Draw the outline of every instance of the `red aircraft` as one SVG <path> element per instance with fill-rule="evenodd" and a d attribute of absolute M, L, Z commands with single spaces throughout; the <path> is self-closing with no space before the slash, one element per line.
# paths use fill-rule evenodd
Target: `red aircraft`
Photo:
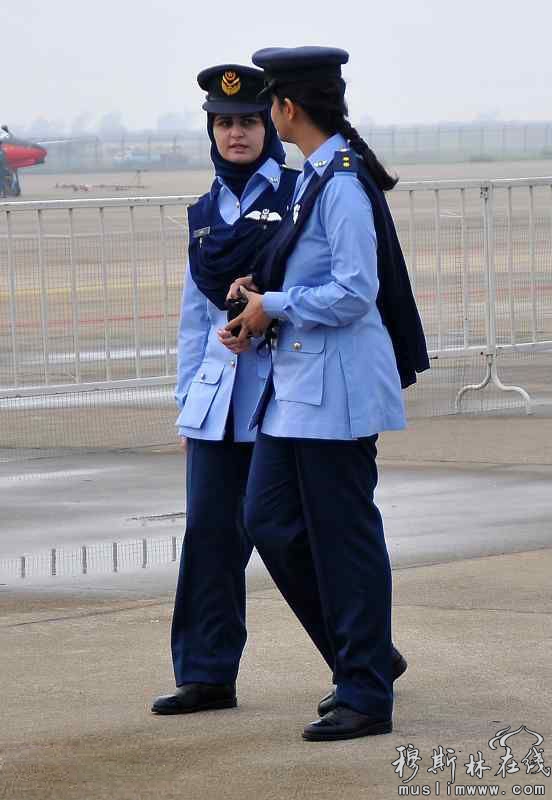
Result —
<path fill-rule="evenodd" d="M 18 178 L 18 169 L 44 163 L 47 153 L 46 149 L 40 144 L 17 138 L 10 132 L 7 126 L 3 125 L 0 129 L 0 196 L 19 196 L 21 191 Z"/>

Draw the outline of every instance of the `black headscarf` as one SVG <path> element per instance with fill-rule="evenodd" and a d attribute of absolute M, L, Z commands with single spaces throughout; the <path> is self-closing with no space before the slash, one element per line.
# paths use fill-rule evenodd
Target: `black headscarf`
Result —
<path fill-rule="evenodd" d="M 242 216 L 231 226 L 223 220 L 218 209 L 218 197 L 221 187 L 216 179 L 209 192 L 187 209 L 190 234 L 188 253 L 192 278 L 202 293 L 220 309 L 224 309 L 229 287 L 235 279 L 249 273 L 257 255 L 276 232 L 277 225 L 274 221 L 268 224 L 260 219 Z M 285 152 L 267 110 L 260 112 L 265 126 L 265 138 L 262 153 L 252 164 L 242 165 L 234 164 L 222 158 L 215 144 L 212 129 L 213 115 L 208 113 L 208 131 L 212 142 L 211 155 L 217 173 L 239 198 L 248 180 L 271 157 L 281 165 L 285 160 Z M 298 174 L 295 170 L 283 169 L 277 189 L 267 183 L 267 187 L 256 202 L 263 209 L 267 207 L 283 216 L 287 210 Z"/>
<path fill-rule="evenodd" d="M 268 158 L 272 158 L 279 164 L 283 164 L 285 160 L 285 152 L 270 116 L 269 110 L 258 112 L 262 119 L 265 130 L 265 134 L 262 152 L 256 160 L 249 164 L 237 164 L 224 159 L 220 154 L 217 148 L 213 132 L 213 126 L 215 114 L 207 113 L 207 130 L 211 143 L 211 159 L 215 168 L 215 174 L 224 181 L 239 199 L 248 181 Z"/>

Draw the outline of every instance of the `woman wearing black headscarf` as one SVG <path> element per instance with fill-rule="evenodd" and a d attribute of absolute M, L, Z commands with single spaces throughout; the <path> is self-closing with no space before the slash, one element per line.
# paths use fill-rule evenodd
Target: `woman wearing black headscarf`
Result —
<path fill-rule="evenodd" d="M 250 431 L 248 426 L 269 368 L 268 354 L 255 339 L 239 344 L 231 354 L 216 337 L 227 321 L 226 296 L 233 280 L 250 272 L 255 255 L 272 236 L 287 209 L 298 173 L 284 167 L 285 154 L 270 118 L 268 104 L 255 99 L 263 87 L 262 71 L 231 64 L 205 69 L 198 77 L 199 86 L 206 91 L 207 128 L 216 176 L 210 190 L 189 208 L 189 261 L 178 336 L 178 367 L 176 397 L 180 412 L 177 422 L 180 438 L 187 443 L 187 520 L 172 625 L 172 654 L 176 685 L 175 693 L 155 699 L 151 710 L 158 714 L 176 714 L 236 706 L 235 682 L 246 637 L 245 616 L 245 569 L 253 548 L 241 523 L 241 510 L 256 431 Z"/>

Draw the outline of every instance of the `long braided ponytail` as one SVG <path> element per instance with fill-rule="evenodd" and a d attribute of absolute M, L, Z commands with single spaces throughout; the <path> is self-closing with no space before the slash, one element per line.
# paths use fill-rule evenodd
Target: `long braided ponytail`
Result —
<path fill-rule="evenodd" d="M 392 190 L 398 181 L 398 177 L 391 176 L 385 169 L 369 146 L 347 119 L 343 117 L 340 128 L 338 130 L 348 141 L 351 147 L 363 160 L 376 184 L 384 191 Z"/>
<path fill-rule="evenodd" d="M 341 133 L 353 149 L 364 162 L 371 176 L 382 191 L 389 191 L 397 184 L 398 178 L 390 175 L 358 132 L 347 119 L 348 109 L 345 100 L 345 83 L 341 77 L 322 81 L 310 79 L 299 83 L 276 84 L 271 92 L 281 104 L 287 98 L 301 107 L 316 126 L 329 135 Z"/>

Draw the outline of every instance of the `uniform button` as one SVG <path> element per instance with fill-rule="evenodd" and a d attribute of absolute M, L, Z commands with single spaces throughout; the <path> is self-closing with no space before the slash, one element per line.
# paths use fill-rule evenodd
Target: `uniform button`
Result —
<path fill-rule="evenodd" d="M 237 361 L 233 360 L 229 362 L 231 367 L 235 368 L 236 364 L 236 362 Z"/>
<path fill-rule="evenodd" d="M 201 381 L 205 381 L 206 377 L 206 373 L 203 373 L 200 375 L 200 379 Z"/>
<path fill-rule="evenodd" d="M 293 343 L 293 350 L 296 351 L 296 352 L 301 350 L 302 346 L 301 342 L 297 341 Z"/>
<path fill-rule="evenodd" d="M 240 203 L 238 200 L 236 203 L 236 208 L 240 209 L 238 208 L 240 208 Z"/>

